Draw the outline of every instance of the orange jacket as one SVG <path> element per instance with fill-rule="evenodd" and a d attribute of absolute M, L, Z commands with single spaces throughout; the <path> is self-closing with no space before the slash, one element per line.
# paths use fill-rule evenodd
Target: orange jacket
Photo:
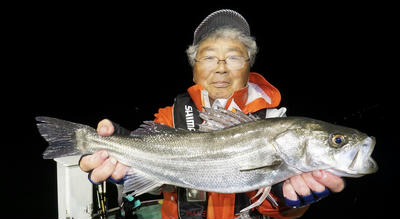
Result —
<path fill-rule="evenodd" d="M 256 73 L 250 73 L 248 86 L 235 92 L 228 100 L 225 107 L 226 108 L 234 106 L 233 110 L 238 108 L 246 114 L 255 112 L 262 109 L 269 108 L 274 108 L 279 105 L 281 98 L 280 92 L 261 75 Z M 226 194 L 209 192 L 208 195 L 207 218 L 210 219 L 231 219 L 235 218 L 234 214 L 235 198 L 235 194 Z M 164 201 L 162 206 L 161 213 L 163 219 L 173 219 L 178 217 L 177 192 L 163 192 L 164 197 Z M 262 214 L 278 218 L 288 218 L 300 216 L 297 212 L 295 215 L 291 214 L 287 215 L 289 209 L 279 208 L 273 206 L 266 200 L 256 209 Z M 174 127 L 173 112 L 173 106 L 162 108 L 155 114 L 155 122 L 162 123 L 169 126 Z M 204 98 L 201 91 L 203 90 L 201 85 L 195 84 L 187 90 L 191 98 L 195 104 L 198 110 L 202 110 L 202 106 L 204 106 Z M 255 195 L 256 191 L 247 193 L 251 197 Z"/>

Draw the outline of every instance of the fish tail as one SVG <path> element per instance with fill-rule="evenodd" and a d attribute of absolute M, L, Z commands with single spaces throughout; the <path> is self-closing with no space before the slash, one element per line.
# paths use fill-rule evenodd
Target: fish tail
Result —
<path fill-rule="evenodd" d="M 42 136 L 49 144 L 47 148 L 43 153 L 43 159 L 51 159 L 61 157 L 76 155 L 82 154 L 77 145 L 76 136 L 76 130 L 84 128 L 88 128 L 89 126 L 84 125 L 71 122 L 55 118 L 48 117 L 44 117 L 40 116 L 35 118 L 39 122 L 37 125 L 39 131 Z"/>

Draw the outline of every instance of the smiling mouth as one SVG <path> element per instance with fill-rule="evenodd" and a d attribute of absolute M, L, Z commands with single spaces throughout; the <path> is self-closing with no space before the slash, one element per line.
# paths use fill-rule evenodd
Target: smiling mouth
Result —
<path fill-rule="evenodd" d="M 229 82 L 223 81 L 215 81 L 217 82 L 212 82 L 212 84 L 214 87 L 221 88 L 225 88 L 229 86 L 230 84 Z"/>

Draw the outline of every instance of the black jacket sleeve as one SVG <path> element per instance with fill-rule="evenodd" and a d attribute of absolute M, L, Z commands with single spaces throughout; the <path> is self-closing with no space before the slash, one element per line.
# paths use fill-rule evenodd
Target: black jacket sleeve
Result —
<path fill-rule="evenodd" d="M 129 136 L 131 132 L 127 129 L 112 121 L 111 121 L 114 127 L 114 131 L 113 135 L 125 136 Z"/>

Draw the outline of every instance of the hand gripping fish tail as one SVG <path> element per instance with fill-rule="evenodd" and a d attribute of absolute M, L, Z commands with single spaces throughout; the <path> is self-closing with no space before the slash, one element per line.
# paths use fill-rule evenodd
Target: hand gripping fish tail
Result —
<path fill-rule="evenodd" d="M 48 117 L 35 117 L 36 121 L 41 122 L 37 124 L 38 129 L 43 138 L 50 144 L 43 153 L 43 159 L 53 159 L 55 158 L 82 154 L 82 151 L 79 150 L 77 146 L 76 135 L 76 130 L 81 129 L 94 129 L 88 126 L 67 121 L 59 119 Z"/>

